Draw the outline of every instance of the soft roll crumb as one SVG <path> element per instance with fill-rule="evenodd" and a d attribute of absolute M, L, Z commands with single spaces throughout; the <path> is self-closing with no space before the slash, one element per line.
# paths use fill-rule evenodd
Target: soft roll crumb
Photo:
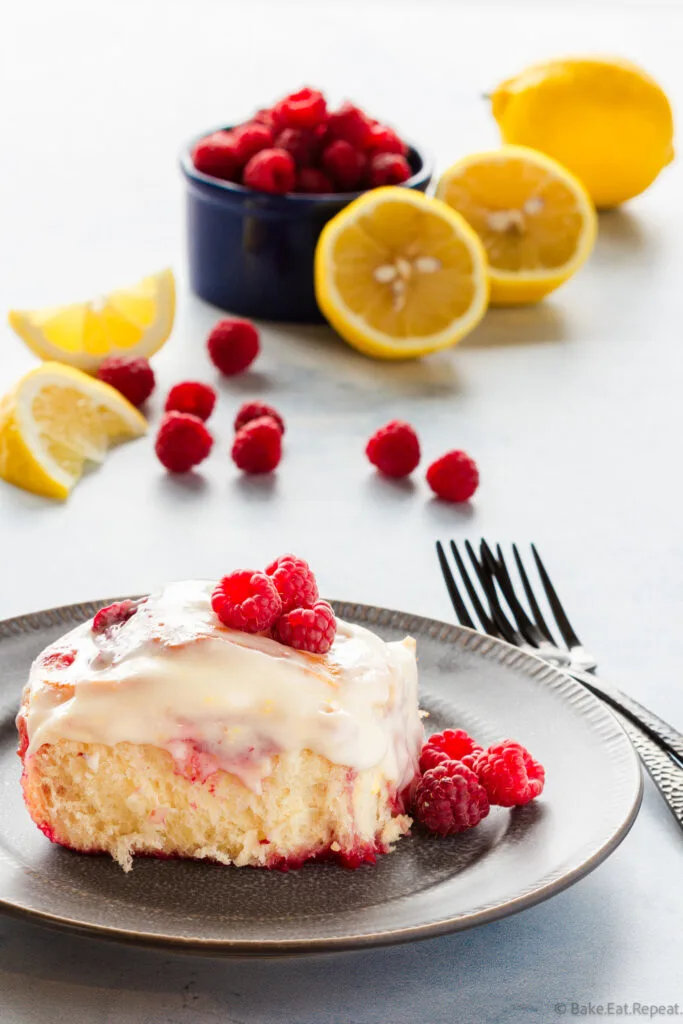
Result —
<path fill-rule="evenodd" d="M 128 872 L 135 854 L 212 860 L 228 865 L 269 867 L 295 865 L 307 859 L 332 853 L 351 865 L 372 857 L 372 853 L 389 852 L 392 843 L 410 829 L 411 818 L 395 810 L 399 802 L 376 769 L 356 772 L 306 750 L 275 755 L 272 772 L 263 780 L 261 793 L 250 790 L 235 776 L 219 769 L 203 781 L 180 774 L 170 753 L 155 746 L 118 743 L 114 746 L 62 740 L 44 745 L 25 761 L 22 781 L 26 803 L 33 820 L 52 841 L 81 852 L 107 852 Z"/>

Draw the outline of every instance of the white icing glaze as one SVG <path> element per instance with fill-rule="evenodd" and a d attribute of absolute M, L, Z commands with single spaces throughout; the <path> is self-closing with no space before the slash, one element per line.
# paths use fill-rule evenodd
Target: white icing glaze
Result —
<path fill-rule="evenodd" d="M 294 651 L 265 636 L 245 634 L 222 627 L 210 607 L 211 581 L 172 583 L 146 600 L 127 622 L 101 635 L 93 634 L 90 621 L 78 627 L 47 649 L 33 664 L 23 700 L 30 755 L 44 744 L 66 739 L 111 745 L 122 741 L 166 747 L 181 765 L 191 758 L 201 776 L 221 767 L 236 774 L 256 790 L 271 768 L 271 758 L 280 751 L 307 749 L 358 771 L 374 768 L 399 791 L 413 779 L 424 734 L 417 705 L 417 673 L 414 640 L 388 643 L 362 627 L 339 621 L 336 639 L 328 656 L 318 657 Z M 76 653 L 72 665 L 62 666 L 45 658 L 56 650 Z"/>

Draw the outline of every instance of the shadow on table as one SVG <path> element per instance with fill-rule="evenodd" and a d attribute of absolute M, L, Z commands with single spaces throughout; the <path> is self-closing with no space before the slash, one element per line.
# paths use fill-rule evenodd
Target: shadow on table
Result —
<path fill-rule="evenodd" d="M 553 304 L 552 299 L 547 299 L 534 305 L 511 307 L 490 308 L 482 321 L 474 331 L 460 342 L 460 347 L 471 348 L 492 348 L 561 343 L 569 338 L 569 329 L 561 308 Z"/>

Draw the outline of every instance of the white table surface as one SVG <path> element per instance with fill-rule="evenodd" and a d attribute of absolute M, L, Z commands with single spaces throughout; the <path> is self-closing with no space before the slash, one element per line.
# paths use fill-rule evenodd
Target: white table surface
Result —
<path fill-rule="evenodd" d="M 150 438 L 115 451 L 103 469 L 84 480 L 66 505 L 55 505 L 0 484 L 1 573 L 0 615 L 152 587 L 166 579 L 213 575 L 293 549 L 313 562 L 326 594 L 452 618 L 432 552 L 436 537 L 479 537 L 538 542 L 582 637 L 599 653 L 602 671 L 676 723 L 683 724 L 681 542 L 683 182 L 680 162 L 628 208 L 602 217 L 596 252 L 577 278 L 538 308 L 494 312 L 455 352 L 420 362 L 386 367 L 357 356 L 326 329 L 263 326 L 263 354 L 253 372 L 221 387 L 217 450 L 194 482 L 169 478 L 154 459 Z M 179 144 L 197 130 L 238 117 L 301 82 L 320 84 L 336 99 L 349 94 L 435 152 L 440 169 L 467 151 L 496 144 L 497 132 L 480 93 L 530 60 L 574 52 L 611 52 L 637 59 L 661 80 L 680 110 L 683 99 L 680 6 L 566 5 L 553 14 L 545 7 L 360 2 L 311 5 L 162 0 L 100 4 L 36 1 L 6 10 L 0 52 L 2 155 L 0 162 L 0 306 L 53 304 L 101 291 L 170 264 L 180 281 L 177 323 L 172 340 L 155 361 L 159 382 L 154 415 L 168 386 L 187 375 L 214 379 L 202 342 L 219 313 L 190 296 L 185 282 L 181 183 L 175 162 Z M 452 937 L 385 950 L 290 962 L 227 962 L 135 950 L 0 918 L 0 1021 L 4 1024 L 162 1024 L 408 1024 L 413 1021 L 554 1021 L 556 1002 L 683 1003 L 681 835 L 650 784 L 634 831 L 609 861 L 571 890 L 516 917 Z M 375 426 L 397 415 L 417 424 L 427 458 L 461 446 L 479 461 L 483 483 L 471 508 L 458 509 L 431 500 L 419 473 L 413 486 L 392 486 L 374 477 L 363 457 L 363 442 Z M 287 456 L 272 480 L 242 479 L 228 460 L 230 420 L 239 401 L 259 394 L 273 400 L 288 419 Z M 7 327 L 1 327 L 0 391 L 34 362 Z"/>

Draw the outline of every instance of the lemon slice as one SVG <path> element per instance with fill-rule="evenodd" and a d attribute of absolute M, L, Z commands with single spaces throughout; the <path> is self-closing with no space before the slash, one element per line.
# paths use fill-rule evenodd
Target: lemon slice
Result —
<path fill-rule="evenodd" d="M 32 311 L 14 310 L 9 312 L 9 323 L 31 350 L 43 359 L 59 361 L 91 373 L 95 372 L 102 361 L 109 356 L 149 357 L 159 350 L 169 337 L 173 325 L 175 308 L 175 285 L 172 271 L 168 269 L 143 279 L 135 285 L 114 291 L 98 299 L 66 306 Z"/>
<path fill-rule="evenodd" d="M 329 222 L 322 231 L 315 254 L 315 281 L 317 302 L 329 322 L 346 341 L 369 356 L 385 359 L 404 359 L 418 357 L 455 344 L 479 322 L 487 307 L 489 289 L 485 254 L 480 241 L 461 216 L 440 201 L 401 186 L 374 189 L 348 205 Z"/>
<path fill-rule="evenodd" d="M 147 421 L 118 391 L 80 371 L 59 363 L 46 362 L 24 376 L 0 402 L 0 477 L 17 486 L 48 497 L 65 499 L 81 475 L 86 462 L 101 463 L 110 444 L 140 436 L 146 432 Z"/>
<path fill-rule="evenodd" d="M 463 216 L 481 238 L 487 253 L 491 283 L 491 304 L 496 305 L 520 304 L 538 301 L 572 276 L 585 261 L 593 248 L 597 229 L 597 217 L 590 197 L 578 179 L 553 159 L 527 147 L 503 146 L 498 150 L 471 155 L 458 162 L 444 173 L 437 187 L 437 195 Z"/>

